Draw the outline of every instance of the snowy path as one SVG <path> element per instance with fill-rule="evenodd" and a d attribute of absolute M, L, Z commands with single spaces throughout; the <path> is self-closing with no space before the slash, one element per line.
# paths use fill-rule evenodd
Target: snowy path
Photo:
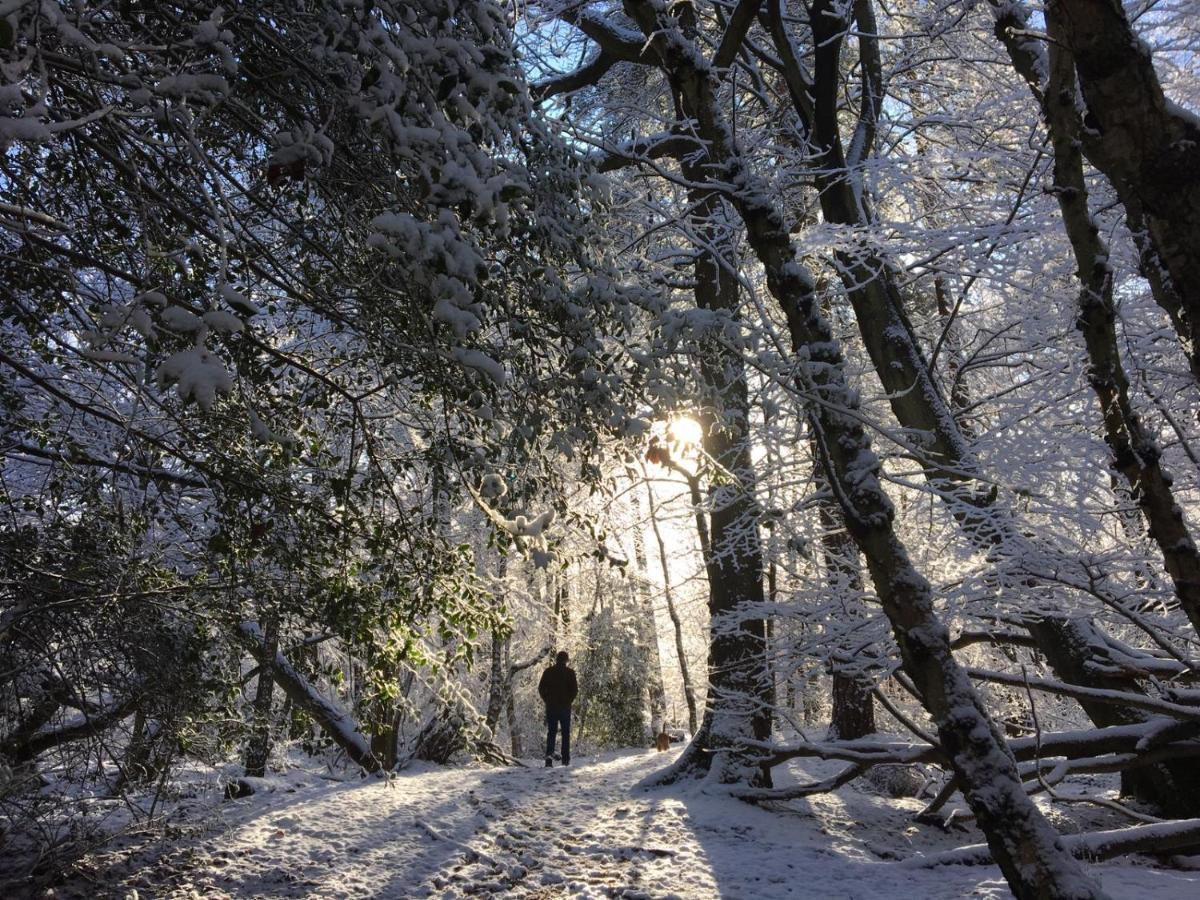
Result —
<path fill-rule="evenodd" d="M 643 792 L 633 786 L 673 755 L 635 751 L 581 759 L 570 769 L 433 769 L 403 774 L 388 784 L 373 780 L 333 785 L 307 775 L 296 788 L 220 804 L 202 833 L 154 858 L 128 858 L 94 874 L 101 883 L 138 891 L 138 897 L 252 897 L 391 898 L 497 896 L 520 898 L 599 897 L 656 898 L 852 898 L 856 900 L 1011 896 L 995 868 L 911 869 L 893 861 L 975 840 L 974 835 L 911 826 L 915 801 L 888 800 L 850 789 L 771 813 L 691 788 Z M 1121 863 L 1096 867 L 1115 898 L 1194 898 L 1200 895 L 1200 874 Z"/>

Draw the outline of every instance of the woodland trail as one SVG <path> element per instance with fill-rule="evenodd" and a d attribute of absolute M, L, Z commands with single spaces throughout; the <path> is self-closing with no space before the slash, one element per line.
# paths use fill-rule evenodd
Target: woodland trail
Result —
<path fill-rule="evenodd" d="M 581 759 L 572 768 L 450 769 L 431 767 L 399 775 L 387 783 L 375 780 L 332 784 L 298 770 L 277 782 L 275 791 L 190 812 L 169 844 L 94 860 L 90 887 L 78 882 L 53 896 L 103 896 L 149 898 L 395 898 L 496 896 L 518 898 L 807 898 L 861 900 L 1002 898 L 1012 896 L 995 867 L 915 869 L 898 861 L 972 842 L 977 836 L 911 825 L 917 801 L 893 800 L 850 788 L 768 812 L 698 788 L 643 791 L 635 784 L 675 755 L 628 751 Z M 1108 891 L 1117 898 L 1179 898 L 1200 896 L 1200 874 L 1122 863 L 1096 867 Z M 822 763 L 816 764 L 798 777 L 820 776 Z"/>

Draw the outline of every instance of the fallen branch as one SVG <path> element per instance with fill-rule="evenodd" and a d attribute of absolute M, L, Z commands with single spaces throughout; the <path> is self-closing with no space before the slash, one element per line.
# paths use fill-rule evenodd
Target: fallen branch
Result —
<path fill-rule="evenodd" d="M 1200 844 L 1200 818 L 1075 835 L 1063 836 L 1061 840 L 1074 856 L 1100 861 L 1132 853 L 1163 853 L 1180 848 Z M 931 856 L 906 860 L 900 865 L 912 868 L 932 868 L 944 865 L 985 865 L 993 862 L 990 850 L 986 844 L 976 844 Z"/>
<path fill-rule="evenodd" d="M 1036 640 L 1027 632 L 976 630 L 967 630 L 960 633 L 951 643 L 951 650 L 959 650 L 975 644 L 982 643 L 1012 645 L 1033 648 L 1038 646 Z"/>
<path fill-rule="evenodd" d="M 1070 731 L 1016 739 L 1008 741 L 1009 748 L 1018 761 L 1064 757 L 1071 759 L 1101 757 L 1105 754 L 1126 754 L 1139 760 L 1138 764 L 1149 764 L 1165 758 L 1200 756 L 1200 743 L 1186 740 L 1200 735 L 1200 723 L 1183 722 L 1167 717 L 1156 717 L 1141 723 L 1080 731 Z M 795 745 L 780 745 L 767 742 L 746 742 L 746 746 L 764 750 L 763 764 L 774 766 L 800 756 L 851 762 L 867 767 L 886 764 L 903 765 L 918 763 L 944 764 L 945 760 L 939 746 L 864 738 L 847 741 L 808 742 Z M 1166 751 L 1162 756 L 1150 757 L 1147 752 L 1158 749 Z"/>
<path fill-rule="evenodd" d="M 762 742 L 745 741 L 744 745 L 753 748 L 760 748 L 768 752 L 755 762 L 774 767 L 795 757 L 815 757 L 827 760 L 840 760 L 854 763 L 865 768 L 882 764 L 906 765 L 922 762 L 946 763 L 945 758 L 938 747 L 928 745 L 881 741 L 874 739 L 859 739 L 854 741 L 831 742 L 810 742 L 792 746 L 780 746 Z"/>
<path fill-rule="evenodd" d="M 834 775 L 819 782 L 781 788 L 736 788 L 731 790 L 732 796 L 751 802 L 778 801 L 796 799 L 835 790 L 862 775 L 869 766 L 855 764 L 846 767 Z"/>

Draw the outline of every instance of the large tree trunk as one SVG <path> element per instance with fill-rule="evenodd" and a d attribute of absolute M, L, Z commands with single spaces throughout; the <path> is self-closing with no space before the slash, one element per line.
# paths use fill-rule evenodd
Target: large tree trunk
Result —
<path fill-rule="evenodd" d="M 1194 366 L 1200 345 L 1200 127 L 1192 115 L 1172 104 L 1165 96 L 1154 68 L 1149 48 L 1134 34 L 1120 0 L 1053 0 L 1046 5 L 1047 25 L 1073 57 L 1087 111 L 1088 141 L 1084 148 L 1092 164 L 1109 178 L 1130 215 L 1130 228 L 1137 232 L 1141 223 L 1179 304 L 1177 319 Z"/>
<path fill-rule="evenodd" d="M 1126 675 L 1097 673 L 1086 661 L 1102 658 L 1105 641 L 1103 635 L 1088 621 L 1053 617 L 1030 624 L 1030 630 L 1058 677 L 1067 683 L 1104 690 L 1141 692 L 1134 678 Z M 1176 760 L 1127 770 L 1122 773 L 1122 792 L 1153 803 L 1169 816 L 1187 817 L 1193 815 L 1200 800 L 1200 769 L 1193 760 Z M 1080 699 L 1081 704 L 1091 720 L 1099 727 L 1134 724 L 1146 721 L 1150 717 L 1145 712 L 1116 704 Z"/>
<path fill-rule="evenodd" d="M 905 300 L 896 286 L 896 270 L 887 260 L 864 248 L 862 254 L 842 260 L 843 282 L 873 365 L 888 395 L 897 421 L 911 432 L 928 436 L 923 444 L 924 473 L 938 495 L 946 500 L 965 535 L 983 552 L 990 554 L 1005 546 L 1011 559 L 1035 555 L 1022 549 L 1030 542 L 1010 513 L 998 503 L 996 490 L 980 488 L 978 465 L 951 409 L 938 389 L 904 313 Z M 855 194 L 852 168 L 870 148 L 860 142 L 859 157 L 848 166 L 842 148 L 837 112 L 840 99 L 837 91 L 840 49 L 848 18 L 837 17 L 828 3 L 814 7 L 812 17 L 817 49 L 813 85 L 798 80 L 801 69 L 777 8 L 772 6 L 771 27 L 774 44 L 788 66 L 788 85 L 798 112 L 824 153 L 818 183 L 823 213 L 829 222 L 866 227 L 865 206 Z M 1041 646 L 1049 662 L 1064 659 L 1064 652 L 1087 652 L 1087 644 L 1072 642 L 1067 647 Z M 1065 681 L 1069 672 L 1080 678 L 1088 678 L 1087 657 L 1074 659 L 1067 670 L 1055 672 Z M 1028 578 L 1000 571 L 1004 582 L 1020 589 Z M 1169 805 L 1176 803 L 1176 797 L 1155 796 L 1142 798 Z M 1186 547 L 1173 546 L 1172 556 L 1189 556 Z M 860 22 L 860 40 L 874 31 Z M 1035 639 L 1049 640 L 1048 630 L 1034 631 Z"/>
<path fill-rule="evenodd" d="M 1084 126 L 1076 106 L 1075 71 L 1056 19 L 1050 16 L 1051 38 L 1049 55 L 1022 34 L 1029 22 L 1020 8 L 1009 5 L 997 17 L 997 32 L 1017 72 L 1025 79 L 1040 104 L 1053 148 L 1055 193 L 1076 260 L 1080 288 L 1077 324 L 1083 335 L 1089 362 L 1089 379 L 1098 400 L 1114 468 L 1121 473 L 1149 528 L 1149 533 L 1161 551 L 1181 606 L 1195 627 L 1200 619 L 1200 555 L 1172 494 L 1170 477 L 1161 467 L 1159 449 L 1130 402 L 1128 380 L 1122 364 L 1116 336 L 1112 278 L 1107 262 L 1109 255 L 1090 214 L 1082 153 L 1095 138 Z M 1030 629 L 1058 678 L 1081 686 L 1143 692 L 1133 677 L 1099 676 L 1087 662 L 1102 639 L 1090 623 L 1048 617 Z M 1193 815 L 1200 806 L 1200 780 L 1189 777 L 1183 764 L 1166 764 L 1123 774 L 1122 790 L 1175 815 Z M 1099 726 L 1127 720 L 1125 711 L 1084 703 L 1085 712 Z"/>
<path fill-rule="evenodd" d="M 1083 165 L 1084 125 L 1076 104 L 1075 70 L 1060 16 L 1048 17 L 1051 39 L 1048 55 L 1037 45 L 1030 46 L 1011 29 L 1022 20 L 1010 8 L 997 29 L 1013 63 L 1039 100 L 1054 152 L 1054 192 L 1075 257 L 1080 285 L 1077 325 L 1083 336 L 1089 363 L 1089 381 L 1098 400 L 1108 446 L 1116 469 L 1122 474 L 1147 523 L 1149 534 L 1160 550 L 1180 604 L 1195 629 L 1200 633 L 1200 553 L 1171 491 L 1172 477 L 1161 467 L 1161 451 L 1131 403 L 1129 381 L 1124 369 L 1117 341 L 1109 251 L 1091 217 Z M 1200 211 L 1196 211 L 1196 225 L 1200 229 Z M 1196 198 L 1200 203 L 1200 179 Z"/>
<path fill-rule="evenodd" d="M 707 724 L 693 738 L 705 751 L 689 755 L 689 765 L 676 766 L 671 779 L 696 770 L 713 772 L 718 781 L 770 786 L 770 768 L 752 764 L 747 753 L 736 750 L 748 741 L 761 742 L 770 737 L 773 713 L 764 619 L 763 564 L 749 432 L 750 406 L 742 357 L 719 334 L 712 337 L 700 363 L 706 395 L 697 415 L 703 430 L 702 448 L 716 470 L 709 496 L 710 512 L 707 526 L 699 528 L 709 586 L 709 690 L 705 716 Z M 714 220 L 722 205 L 713 193 L 694 193 L 696 229 L 701 239 L 694 251 L 694 295 L 697 307 L 725 314 L 729 321 L 737 321 L 739 294 L 734 256 L 719 259 L 713 247 L 729 248 L 720 235 L 724 225 Z M 685 174 L 695 181 L 704 179 L 703 170 L 684 165 Z"/>
<path fill-rule="evenodd" d="M 1098 885 L 1087 877 L 1025 793 L 1014 760 L 963 669 L 952 657 L 947 630 L 934 613 L 931 586 L 913 567 L 892 526 L 894 512 L 879 482 L 879 464 L 856 414 L 858 401 L 845 382 L 842 352 L 819 308 L 811 279 L 800 265 L 781 214 L 773 208 L 763 187 L 744 166 L 730 131 L 718 112 L 716 76 L 677 18 L 650 0 L 625 0 L 624 6 L 646 37 L 646 49 L 661 61 L 682 111 L 705 145 L 709 177 L 733 188 L 727 193 L 745 226 L 750 245 L 764 267 L 769 290 L 783 309 L 800 367 L 800 387 L 810 399 L 810 420 L 822 449 L 822 462 L 851 532 L 866 560 L 880 601 L 892 625 L 902 658 L 938 728 L 940 740 L 997 861 L 1015 894 L 1021 898 L 1079 898 L 1104 896 Z M 689 7 L 679 6 L 680 16 L 690 16 Z"/>
<path fill-rule="evenodd" d="M 861 566 L 858 549 L 846 526 L 842 511 L 833 496 L 833 490 L 817 465 L 814 472 L 814 487 L 818 493 L 830 497 L 820 501 L 818 507 L 821 547 L 827 589 L 839 599 L 846 619 L 851 620 L 867 618 L 868 612 L 861 598 L 863 587 Z M 872 684 L 833 646 L 829 658 L 831 677 L 831 711 L 829 735 L 831 739 L 853 740 L 876 732 Z M 821 449 L 815 431 L 809 434 L 813 461 L 821 460 Z"/>

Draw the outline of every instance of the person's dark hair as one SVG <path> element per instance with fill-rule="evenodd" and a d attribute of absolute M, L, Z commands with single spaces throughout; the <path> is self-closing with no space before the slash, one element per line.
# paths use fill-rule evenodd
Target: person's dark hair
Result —
<path fill-rule="evenodd" d="M 557 664 L 564 665 L 566 664 L 569 658 L 567 651 L 563 650 L 557 653 L 555 658 Z"/>

